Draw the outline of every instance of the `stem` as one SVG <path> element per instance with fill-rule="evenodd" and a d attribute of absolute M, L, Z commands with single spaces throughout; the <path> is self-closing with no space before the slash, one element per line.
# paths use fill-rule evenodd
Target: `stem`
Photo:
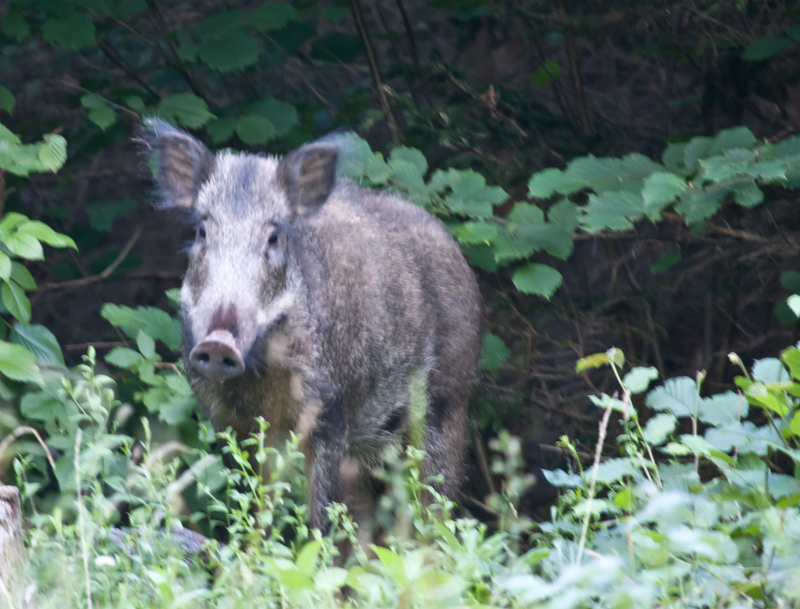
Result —
<path fill-rule="evenodd" d="M 88 550 L 85 527 L 84 514 L 81 492 L 80 461 L 80 448 L 82 440 L 82 431 L 79 427 L 77 433 L 75 442 L 74 457 L 75 473 L 77 489 L 78 519 L 79 532 L 80 532 L 83 561 L 88 609 L 93 609 L 92 601 L 89 570 Z"/>
<path fill-rule="evenodd" d="M 584 551 L 585 544 L 591 513 L 591 507 L 596 485 L 598 468 L 601 456 L 602 448 L 606 435 L 612 409 L 607 407 L 599 425 L 599 433 L 595 453 L 591 479 L 582 527 L 575 564 L 579 565 Z M 627 404 L 629 402 L 630 392 L 626 388 L 623 399 Z"/>

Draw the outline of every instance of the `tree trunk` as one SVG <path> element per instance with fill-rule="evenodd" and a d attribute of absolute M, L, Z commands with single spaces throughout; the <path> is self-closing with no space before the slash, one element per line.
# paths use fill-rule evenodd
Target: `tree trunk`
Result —
<path fill-rule="evenodd" d="M 0 486 L 0 599 L 11 607 L 35 607 L 35 587 L 30 583 L 27 575 L 28 567 L 22 532 L 22 514 L 18 487 L 12 486 Z"/>

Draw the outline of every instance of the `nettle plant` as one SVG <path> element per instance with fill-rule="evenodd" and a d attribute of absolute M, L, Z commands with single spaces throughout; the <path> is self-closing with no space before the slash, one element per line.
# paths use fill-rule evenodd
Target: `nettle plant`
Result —
<path fill-rule="evenodd" d="M 621 394 L 593 396 L 594 405 L 604 411 L 592 467 L 568 473 L 560 470 L 544 472 L 551 483 L 565 489 L 548 522 L 539 523 L 538 546 L 541 556 L 537 574 L 512 576 L 506 586 L 519 601 L 536 606 L 661 606 L 680 607 L 793 606 L 800 598 L 797 567 L 798 549 L 792 541 L 800 531 L 800 482 L 795 474 L 800 458 L 800 383 L 800 348 L 791 347 L 778 358 L 757 360 L 749 373 L 735 353 L 729 357 L 742 371 L 735 384 L 741 389 L 701 398 L 703 375 L 671 379 L 647 393 L 644 403 L 650 416 L 643 427 L 631 396 L 644 393 L 658 374 L 654 368 L 634 368 L 623 376 L 624 356 L 617 348 L 578 361 L 578 371 L 608 364 L 620 385 Z M 615 439 L 620 457 L 600 459 L 611 414 L 621 416 L 625 432 Z M 580 459 L 572 442 L 562 440 L 580 467 Z"/>

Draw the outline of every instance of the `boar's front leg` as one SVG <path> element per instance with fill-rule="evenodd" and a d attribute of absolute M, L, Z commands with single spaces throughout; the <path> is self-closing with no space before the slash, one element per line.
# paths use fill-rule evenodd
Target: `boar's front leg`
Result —
<path fill-rule="evenodd" d="M 323 535 L 329 533 L 330 525 L 326 508 L 331 502 L 343 502 L 347 494 L 342 476 L 342 466 L 347 459 L 348 447 L 347 413 L 343 394 L 338 389 L 326 387 L 320 394 L 322 407 L 310 436 L 309 456 L 311 461 L 307 466 L 308 473 L 310 522 L 311 526 L 320 530 Z"/>

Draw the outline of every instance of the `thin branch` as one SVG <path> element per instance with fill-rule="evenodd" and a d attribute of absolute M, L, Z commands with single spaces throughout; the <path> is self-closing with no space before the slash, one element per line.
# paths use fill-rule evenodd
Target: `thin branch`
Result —
<path fill-rule="evenodd" d="M 352 10 L 355 22 L 367 59 L 375 90 L 383 110 L 392 141 L 395 146 L 399 146 L 401 143 L 400 133 L 386 96 L 384 86 L 380 74 L 372 43 L 365 25 L 359 0 L 351 0 Z"/>
<path fill-rule="evenodd" d="M 37 294 L 52 291 L 70 289 L 96 283 L 101 282 L 108 278 L 124 260 L 130 252 L 132 248 L 141 235 L 141 228 L 137 228 L 133 235 L 126 245 L 114 261 L 103 271 L 99 274 L 65 282 L 43 284 L 39 288 Z"/>
<path fill-rule="evenodd" d="M 11 444 L 22 435 L 29 433 L 35 436 L 37 440 L 42 447 L 50 464 L 54 472 L 56 467 L 53 457 L 48 447 L 36 429 L 28 426 L 19 426 L 0 442 L 0 458 Z"/>
<path fill-rule="evenodd" d="M 580 65 L 580 59 L 577 47 L 576 37 L 574 31 L 570 30 L 565 33 L 565 43 L 573 89 L 576 111 L 580 120 L 584 136 L 595 136 L 595 131 L 590 112 L 587 105 L 585 93 L 583 86 Z"/>

